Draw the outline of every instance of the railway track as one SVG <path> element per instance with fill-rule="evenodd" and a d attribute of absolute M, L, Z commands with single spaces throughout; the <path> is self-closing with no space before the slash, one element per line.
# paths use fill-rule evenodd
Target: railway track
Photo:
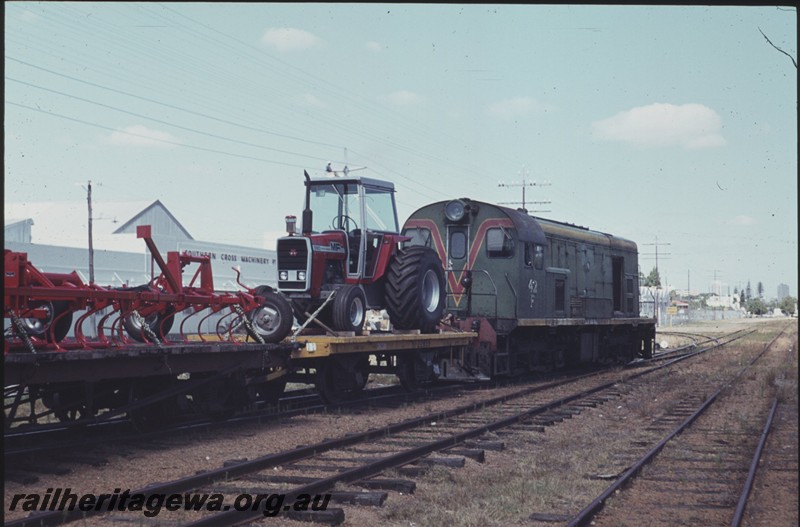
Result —
<path fill-rule="evenodd" d="M 732 377 L 722 381 L 721 386 L 708 397 L 696 396 L 680 402 L 654 426 L 663 429 L 666 434 L 566 524 L 570 527 L 593 525 L 599 526 L 628 524 L 635 525 L 666 526 L 678 524 L 711 525 L 727 524 L 740 525 L 778 401 L 765 396 L 764 379 L 752 372 L 756 362 L 775 368 L 787 360 L 787 352 L 776 349 L 775 342 L 785 333 L 785 329 Z M 760 405 L 742 404 L 747 398 L 760 398 Z M 756 423 L 765 423 L 762 431 Z"/>
<path fill-rule="evenodd" d="M 498 448 L 498 441 L 481 440 L 487 434 L 540 434 L 544 429 L 625 394 L 636 381 L 698 354 L 691 353 L 652 367 L 635 370 L 598 372 L 581 377 L 518 390 L 513 393 L 446 411 L 431 414 L 367 431 L 253 459 L 233 461 L 220 468 L 168 482 L 151 485 L 132 493 L 169 494 L 201 490 L 219 494 L 229 493 L 233 490 L 252 496 L 280 494 L 288 504 L 302 496 L 321 495 L 334 487 L 338 490 L 344 485 L 356 485 L 355 489 L 338 498 L 345 500 L 374 499 L 357 489 L 396 485 L 410 486 L 408 482 L 387 481 L 397 479 L 379 476 L 386 470 L 394 469 L 403 474 L 419 474 L 426 465 L 444 464 L 457 466 L 465 462 L 465 456 L 482 461 L 484 454 L 481 449 Z M 245 511 L 228 502 L 229 510 L 200 518 L 196 525 L 233 525 L 264 518 L 264 510 L 253 507 Z M 53 525 L 85 516 L 87 512 L 57 513 L 43 512 L 25 520 L 14 520 L 7 525 Z M 335 508 L 329 508 L 324 519 L 332 524 L 338 522 L 344 513 Z M 308 516 L 308 511 L 293 511 L 289 511 L 299 517 Z M 170 517 L 161 515 L 160 522 Z"/>

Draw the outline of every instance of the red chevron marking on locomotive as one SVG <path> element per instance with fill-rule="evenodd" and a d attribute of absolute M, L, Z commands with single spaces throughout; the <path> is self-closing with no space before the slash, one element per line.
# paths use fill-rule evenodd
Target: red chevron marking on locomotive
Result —
<path fill-rule="evenodd" d="M 447 273 L 450 290 L 453 293 L 455 305 L 459 306 L 462 297 L 464 292 L 464 288 L 461 281 L 467 271 L 472 270 L 480 250 L 483 245 L 486 232 L 489 228 L 498 227 L 513 228 L 513 222 L 507 218 L 493 218 L 485 220 L 480 225 L 477 232 L 473 238 L 477 242 L 472 244 L 466 265 L 456 278 L 455 272 Z M 439 229 L 438 225 L 431 220 L 425 219 L 413 219 L 406 222 L 406 228 L 425 228 L 430 231 L 436 251 L 445 268 L 448 259 L 443 238 Z"/>

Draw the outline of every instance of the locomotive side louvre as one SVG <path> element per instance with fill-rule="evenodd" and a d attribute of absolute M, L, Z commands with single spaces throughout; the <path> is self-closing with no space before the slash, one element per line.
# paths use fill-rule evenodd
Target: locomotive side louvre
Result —
<path fill-rule="evenodd" d="M 405 224 L 403 234 L 412 238 L 409 244 L 428 246 L 436 250 L 445 268 L 448 298 L 447 310 L 459 328 L 479 332 L 479 354 L 490 354 L 472 366 L 492 364 L 488 375 L 505 374 L 560 366 L 569 363 L 622 361 L 651 354 L 655 328 L 654 321 L 638 317 L 638 251 L 634 242 L 574 225 L 529 216 L 526 212 L 463 198 L 459 200 L 431 204 L 416 211 Z"/>

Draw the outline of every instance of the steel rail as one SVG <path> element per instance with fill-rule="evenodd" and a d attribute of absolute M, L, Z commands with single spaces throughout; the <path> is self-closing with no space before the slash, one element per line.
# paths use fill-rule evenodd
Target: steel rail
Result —
<path fill-rule="evenodd" d="M 767 440 L 778 404 L 778 397 L 775 397 L 755 452 L 750 466 L 748 474 L 731 523 L 731 527 L 739 527 L 742 522 L 749 495 L 752 489 L 761 456 Z"/>

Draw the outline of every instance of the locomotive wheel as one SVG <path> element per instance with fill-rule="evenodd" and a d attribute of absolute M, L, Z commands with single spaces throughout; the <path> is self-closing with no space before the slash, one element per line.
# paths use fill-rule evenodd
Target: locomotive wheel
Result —
<path fill-rule="evenodd" d="M 316 388 L 323 401 L 330 404 L 356 399 L 360 396 L 368 380 L 368 359 L 364 357 L 345 358 L 341 357 L 329 357 L 317 370 L 315 382 Z"/>
<path fill-rule="evenodd" d="M 386 309 L 395 328 L 402 329 L 418 329 L 425 333 L 434 332 L 442 317 L 445 303 L 445 289 L 444 274 L 441 263 L 436 252 L 430 248 L 419 246 L 412 246 L 400 250 L 396 253 L 389 267 L 385 289 Z"/>
<path fill-rule="evenodd" d="M 168 307 L 165 311 L 153 313 L 145 317 L 144 320 L 152 333 L 156 335 L 159 339 L 168 334 L 172 327 L 174 320 L 174 308 Z M 142 325 L 132 313 L 123 319 L 123 326 L 130 337 L 140 342 L 150 342 L 151 338 L 147 337 L 147 332 L 144 330 Z"/>
<path fill-rule="evenodd" d="M 256 295 L 264 298 L 262 305 L 252 311 L 247 315 L 251 323 L 252 333 L 248 328 L 251 337 L 257 340 L 256 335 L 268 343 L 276 343 L 281 341 L 290 333 L 293 322 L 293 312 L 289 301 L 279 294 L 272 291 L 262 286 L 256 289 Z"/>
<path fill-rule="evenodd" d="M 361 334 L 365 319 L 366 313 L 366 303 L 365 296 L 361 288 L 351 285 L 346 285 L 339 288 L 333 301 L 333 325 L 335 330 L 353 332 L 357 334 Z"/>
<path fill-rule="evenodd" d="M 30 336 L 46 339 L 49 342 L 60 342 L 68 333 L 71 327 L 73 316 L 72 312 L 67 313 L 69 310 L 69 303 L 64 301 L 55 301 L 51 302 L 38 302 L 30 304 L 32 308 L 47 310 L 47 315 L 45 319 L 29 318 L 22 319 L 25 329 Z"/>

